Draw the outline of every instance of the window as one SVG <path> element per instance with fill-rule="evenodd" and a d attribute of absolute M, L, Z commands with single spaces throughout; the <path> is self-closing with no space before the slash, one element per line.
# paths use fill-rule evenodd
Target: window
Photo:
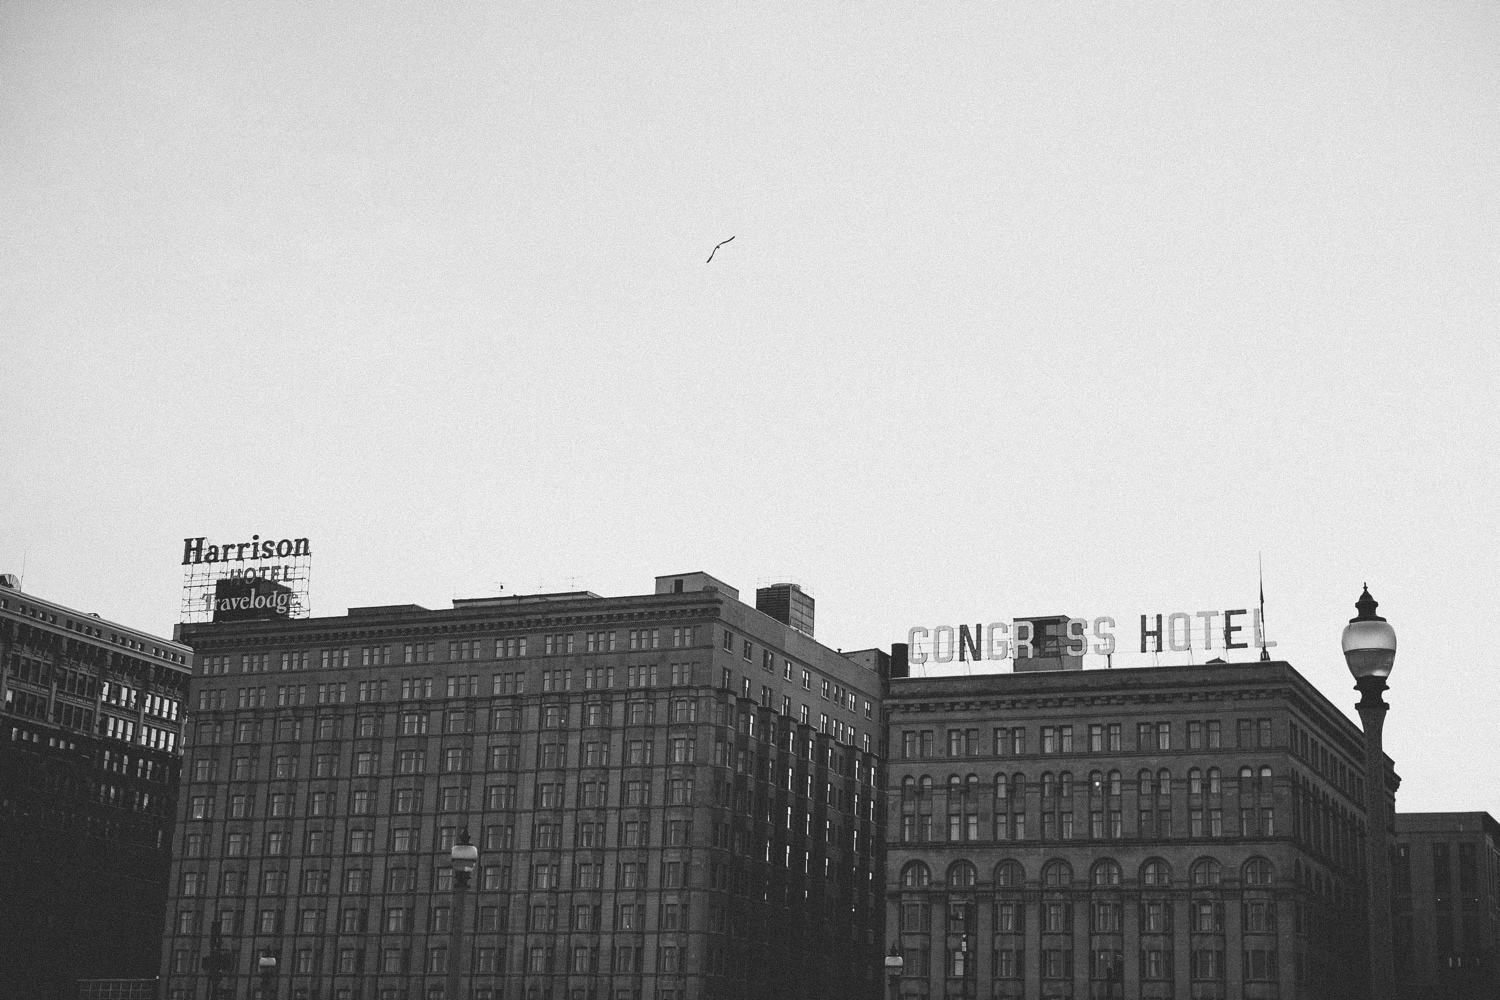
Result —
<path fill-rule="evenodd" d="M 1252 858 L 1245 863 L 1243 870 L 1243 881 L 1244 885 L 1263 886 L 1272 885 L 1274 872 L 1271 862 L 1264 858 Z"/>
<path fill-rule="evenodd" d="M 902 871 L 902 886 L 908 888 L 926 888 L 930 883 L 930 871 L 924 863 L 917 861 L 909 863 Z"/>
<path fill-rule="evenodd" d="M 426 734 L 428 727 L 428 717 L 426 712 L 403 712 L 401 718 L 401 735 L 417 735 Z"/>
<path fill-rule="evenodd" d="M 1247 981 L 1272 981 L 1276 979 L 1278 968 L 1276 949 L 1246 949 L 1244 953 L 1244 974 Z"/>

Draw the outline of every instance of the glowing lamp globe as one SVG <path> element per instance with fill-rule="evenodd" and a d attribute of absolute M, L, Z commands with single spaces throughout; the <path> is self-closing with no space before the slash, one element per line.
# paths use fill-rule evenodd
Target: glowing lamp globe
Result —
<path fill-rule="evenodd" d="M 477 864 L 479 850 L 469 842 L 469 838 L 465 829 L 461 835 L 458 842 L 453 845 L 450 852 L 451 865 L 455 873 L 466 876 L 473 872 Z"/>
<path fill-rule="evenodd" d="M 1367 585 L 1356 605 L 1360 614 L 1345 627 L 1342 637 L 1342 648 L 1348 668 L 1357 683 L 1368 678 L 1385 679 L 1391 672 L 1397 645 L 1395 630 L 1385 619 L 1375 614 L 1378 604 L 1370 594 Z"/>

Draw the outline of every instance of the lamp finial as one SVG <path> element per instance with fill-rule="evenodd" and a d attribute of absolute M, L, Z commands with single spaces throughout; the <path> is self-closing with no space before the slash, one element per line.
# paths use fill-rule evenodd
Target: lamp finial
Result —
<path fill-rule="evenodd" d="M 1369 592 L 1366 582 L 1361 596 L 1355 606 L 1360 613 L 1357 617 L 1350 620 L 1351 622 L 1364 621 L 1386 621 L 1375 613 L 1378 603 Z"/>

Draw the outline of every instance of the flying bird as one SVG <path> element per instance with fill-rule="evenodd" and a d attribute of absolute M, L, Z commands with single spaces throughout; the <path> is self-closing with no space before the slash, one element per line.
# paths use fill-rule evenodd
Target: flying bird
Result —
<path fill-rule="evenodd" d="M 714 255 L 719 248 L 731 241 L 736 237 L 732 236 L 716 245 L 706 263 L 712 261 Z"/>

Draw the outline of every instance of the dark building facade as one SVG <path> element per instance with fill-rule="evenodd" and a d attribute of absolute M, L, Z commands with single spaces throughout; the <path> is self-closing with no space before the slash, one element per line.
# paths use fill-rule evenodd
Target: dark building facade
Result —
<path fill-rule="evenodd" d="M 204 998 L 209 983 L 200 965 L 216 924 L 229 957 L 224 983 L 238 997 L 338 1000 L 429 1000 L 443 995 L 455 961 L 463 1000 L 698 1000 L 702 998 L 868 998 L 880 994 L 881 918 L 880 673 L 739 602 L 737 592 L 703 573 L 658 578 L 654 594 L 614 598 L 578 593 L 461 601 L 445 611 L 406 606 L 352 609 L 343 617 L 181 626 L 181 637 L 194 649 L 193 714 L 179 806 L 182 848 L 174 862 L 167 938 L 160 949 L 164 1000 Z M 455 915 L 448 849 L 464 830 L 480 851 L 464 913 Z M 259 956 L 277 957 L 274 977 L 256 975 Z"/>
<path fill-rule="evenodd" d="M 1393 883 L 1398 996 L 1409 998 L 1442 997 L 1457 1000 L 1500 999 L 1500 825 L 1486 812 L 1461 813 L 1397 813 Z"/>
<path fill-rule="evenodd" d="M 1215 663 L 1194 667 L 1006 673 L 918 678 L 894 676 L 889 689 L 887 939 L 904 961 L 889 985 L 893 997 L 1060 998 L 1354 998 L 1364 994 L 1363 740 L 1359 729 L 1285 662 Z M 1394 795 L 1395 773 L 1383 777 Z"/>
<path fill-rule="evenodd" d="M 164 916 L 190 649 L 23 592 L 9 576 L 0 578 L 0 790 L 0 998 L 77 997 L 79 980 L 147 978 L 155 976 Z"/>

